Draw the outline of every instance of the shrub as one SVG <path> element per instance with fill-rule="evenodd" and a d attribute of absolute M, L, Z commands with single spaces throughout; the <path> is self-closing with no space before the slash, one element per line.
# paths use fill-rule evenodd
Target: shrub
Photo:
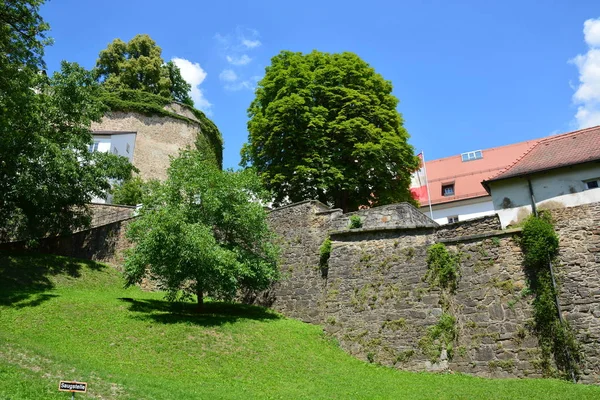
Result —
<path fill-rule="evenodd" d="M 454 291 L 457 286 L 459 263 L 459 256 L 456 254 L 451 254 L 443 243 L 438 243 L 429 247 L 427 251 L 427 259 L 428 271 L 425 279 L 432 284 Z"/>
<path fill-rule="evenodd" d="M 350 221 L 349 228 L 352 229 L 357 229 L 362 227 L 363 225 L 361 218 L 357 215 L 354 215 L 350 216 Z"/>

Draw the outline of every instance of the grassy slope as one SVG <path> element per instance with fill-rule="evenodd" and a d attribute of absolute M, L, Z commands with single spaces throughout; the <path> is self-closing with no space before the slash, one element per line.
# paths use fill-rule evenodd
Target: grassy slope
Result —
<path fill-rule="evenodd" d="M 173 308 L 156 293 L 144 293 L 135 288 L 124 290 L 118 272 L 99 264 L 47 256 L 10 257 L 0 255 L 0 399 L 38 399 L 69 398 L 66 394 L 55 390 L 60 379 L 88 381 L 90 393 L 102 398 L 134 399 L 233 398 L 315 398 L 468 399 L 585 399 L 600 398 L 600 388 L 549 380 L 488 380 L 459 375 L 414 374 L 366 364 L 347 355 L 323 335 L 320 328 L 281 317 L 265 309 L 210 303 L 211 315 L 194 315 L 185 304 Z"/>

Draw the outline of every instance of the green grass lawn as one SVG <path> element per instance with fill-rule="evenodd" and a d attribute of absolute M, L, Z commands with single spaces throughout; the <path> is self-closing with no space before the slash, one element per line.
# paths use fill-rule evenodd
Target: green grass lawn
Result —
<path fill-rule="evenodd" d="M 215 303 L 207 303 L 207 314 L 194 314 L 192 304 L 168 304 L 159 293 L 145 293 L 136 288 L 123 289 L 123 282 L 118 272 L 101 264 L 50 256 L 20 256 L 0 255 L 0 399 L 66 399 L 70 394 L 57 392 L 58 380 L 76 380 L 89 382 L 89 395 L 104 399 L 270 399 L 385 399 L 600 399 L 600 388 L 552 380 L 489 380 L 454 374 L 408 373 L 364 363 L 349 356 L 323 335 L 321 328 L 286 318 L 263 308 Z"/>

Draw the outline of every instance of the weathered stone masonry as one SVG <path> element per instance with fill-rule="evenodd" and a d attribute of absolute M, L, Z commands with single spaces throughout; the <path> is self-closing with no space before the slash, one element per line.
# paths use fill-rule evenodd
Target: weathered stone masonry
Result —
<path fill-rule="evenodd" d="M 268 304 L 286 315 L 326 326 L 325 330 L 338 339 L 343 349 L 360 358 L 408 370 L 450 370 L 491 377 L 538 377 L 540 356 L 537 340 L 530 332 L 531 302 L 533 298 L 526 289 L 521 250 L 515 239 L 519 230 L 501 231 L 499 219 L 494 216 L 439 227 L 406 203 L 356 212 L 363 221 L 363 228 L 348 230 L 349 216 L 315 201 L 307 201 L 270 212 L 271 225 L 280 235 L 283 252 L 282 271 L 284 277 L 268 294 Z M 564 316 L 569 320 L 583 346 L 586 356 L 582 378 L 585 383 L 600 383 L 600 226 L 600 203 L 553 211 L 561 241 L 560 265 L 557 269 L 561 284 L 561 301 Z M 458 335 L 451 360 L 444 354 L 434 363 L 420 350 L 419 343 L 429 327 L 435 325 L 442 313 L 439 289 L 425 282 L 427 248 L 435 242 L 444 242 L 450 251 L 461 253 L 460 278 L 457 290 L 450 297 L 449 311 L 455 316 Z M 325 277 L 319 267 L 319 248 L 326 236 L 331 236 L 333 246 Z"/>

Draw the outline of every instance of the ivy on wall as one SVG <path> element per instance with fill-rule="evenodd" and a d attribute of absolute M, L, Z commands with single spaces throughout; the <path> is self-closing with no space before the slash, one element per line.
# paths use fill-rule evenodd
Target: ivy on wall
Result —
<path fill-rule="evenodd" d="M 107 108 L 112 111 L 122 111 L 137 112 L 147 116 L 158 115 L 166 116 L 197 125 L 199 121 L 202 134 L 198 136 L 196 143 L 197 149 L 214 159 L 221 168 L 222 164 L 223 139 L 216 125 L 201 111 L 182 103 L 177 103 L 182 107 L 188 109 L 195 117 L 198 121 L 186 117 L 169 111 L 163 108 L 173 101 L 161 96 L 138 90 L 126 89 L 121 89 L 114 91 L 109 91 L 105 90 L 101 92 L 100 99 Z"/>
<path fill-rule="evenodd" d="M 440 301 L 443 311 L 435 325 L 429 327 L 425 335 L 420 340 L 418 344 L 421 350 L 430 360 L 433 363 L 437 362 L 440 358 L 445 348 L 448 359 L 452 360 L 454 343 L 457 337 L 456 322 L 456 318 L 450 313 L 450 295 L 454 293 L 458 285 L 459 272 L 460 254 L 450 252 L 443 243 L 438 243 L 429 247 L 427 251 L 427 263 L 428 269 L 424 278 L 430 285 L 439 287 L 442 291 L 440 294 Z"/>
<path fill-rule="evenodd" d="M 582 352 L 569 323 L 561 318 L 558 304 L 557 289 L 552 275 L 551 266 L 557 256 L 559 247 L 559 238 L 555 231 L 550 213 L 544 212 L 537 216 L 530 216 L 523 224 L 521 243 L 524 256 L 524 265 L 531 289 L 535 296 L 533 303 L 533 329 L 538 339 L 542 354 L 540 366 L 545 376 L 560 377 L 566 379 L 577 380 L 579 376 L 579 366 L 582 360 Z"/>

